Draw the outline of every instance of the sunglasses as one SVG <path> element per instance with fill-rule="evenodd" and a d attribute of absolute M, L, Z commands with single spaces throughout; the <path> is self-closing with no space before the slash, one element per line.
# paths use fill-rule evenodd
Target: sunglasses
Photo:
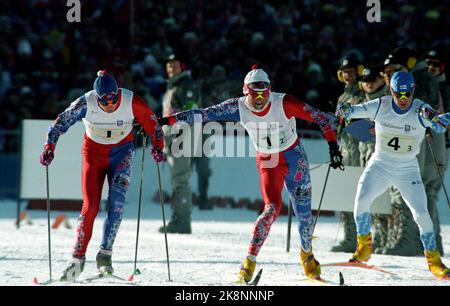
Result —
<path fill-rule="evenodd" d="M 106 94 L 102 96 L 97 96 L 97 98 L 98 102 L 104 106 L 113 105 L 117 103 L 118 101 L 118 95 L 115 93 L 109 93 L 111 94 Z"/>
<path fill-rule="evenodd" d="M 393 92 L 393 93 L 396 98 L 401 100 L 410 98 L 412 94 L 411 92 L 402 92 L 396 93 L 398 92 Z"/>
<path fill-rule="evenodd" d="M 270 85 L 269 83 L 265 82 L 254 82 L 256 83 L 251 83 L 247 85 L 250 89 L 258 91 L 265 90 L 269 89 Z"/>

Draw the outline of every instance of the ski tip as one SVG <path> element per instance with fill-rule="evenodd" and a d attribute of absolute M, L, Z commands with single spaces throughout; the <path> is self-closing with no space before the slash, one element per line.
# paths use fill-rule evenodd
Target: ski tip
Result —
<path fill-rule="evenodd" d="M 133 282 L 134 280 L 134 274 L 132 274 L 128 279 L 128 281 Z"/>
<path fill-rule="evenodd" d="M 39 284 L 37 277 L 34 277 L 33 282 L 36 286 L 37 285 Z"/>
<path fill-rule="evenodd" d="M 261 277 L 261 275 L 263 271 L 263 269 L 260 269 L 257 274 L 253 280 L 253 281 L 246 283 L 247 285 L 252 286 L 257 286 Z"/>
<path fill-rule="evenodd" d="M 342 273 L 340 271 L 339 274 L 339 285 L 341 286 L 345 285 L 345 281 Z"/>
<path fill-rule="evenodd" d="M 141 275 L 142 274 L 140 270 L 137 268 L 136 269 L 134 272 L 134 275 Z"/>

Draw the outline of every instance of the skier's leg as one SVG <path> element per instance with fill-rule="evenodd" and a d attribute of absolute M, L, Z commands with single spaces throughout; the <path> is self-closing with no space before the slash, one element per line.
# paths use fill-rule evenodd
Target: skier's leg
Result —
<path fill-rule="evenodd" d="M 63 272 L 61 279 L 63 281 L 73 281 L 79 276 L 84 269 L 85 261 L 85 254 L 92 235 L 92 231 L 95 218 L 98 213 L 103 184 L 105 178 L 107 166 L 107 161 L 101 153 L 88 147 L 85 143 L 82 154 L 83 158 L 82 167 L 82 184 L 83 204 L 76 231 L 76 241 L 72 253 L 72 258 L 68 266 Z"/>
<path fill-rule="evenodd" d="M 92 235 L 93 225 L 99 209 L 103 184 L 105 179 L 107 168 L 107 161 L 102 154 L 84 146 L 83 151 L 82 176 L 82 184 L 83 204 L 76 231 L 76 242 L 73 251 L 73 256 L 79 258 L 84 257 L 90 240 Z"/>
<path fill-rule="evenodd" d="M 101 244 L 101 249 L 111 251 L 122 219 L 125 201 L 125 197 L 131 180 L 131 176 L 133 157 L 133 146 L 131 142 L 126 145 L 116 148 L 112 148 L 110 154 L 110 166 L 108 172 L 109 193 L 108 200 L 108 212 L 104 224 L 103 238 Z"/>
<path fill-rule="evenodd" d="M 419 228 L 421 241 L 425 250 L 436 250 L 436 239 L 433 225 L 427 206 L 427 199 L 424 187 L 418 166 L 417 169 L 408 169 L 407 173 L 405 169 L 402 172 L 402 176 L 397 179 L 396 186 L 400 192 L 412 214 L 414 220 L 417 224 Z"/>
<path fill-rule="evenodd" d="M 276 167 L 272 168 L 268 168 L 264 167 L 266 161 L 272 159 L 273 154 L 266 158 L 258 153 L 257 160 L 257 164 L 260 176 L 260 186 L 265 208 L 254 224 L 252 235 L 252 239 L 248 250 L 248 254 L 241 266 L 238 276 L 238 283 L 248 282 L 252 279 L 256 264 L 256 258 L 269 233 L 271 226 L 276 219 L 281 209 L 282 202 L 281 193 L 282 191 L 284 178 L 288 171 L 284 158 L 280 158 Z M 282 157 L 282 153 L 277 156 Z"/>
<path fill-rule="evenodd" d="M 385 247 L 382 251 L 382 254 L 388 255 L 407 256 L 420 256 L 423 251 L 422 245 L 420 239 L 420 235 L 418 227 L 413 218 L 412 214 L 400 192 L 397 188 L 391 187 L 390 191 L 392 211 L 388 218 L 388 230 L 387 243 Z M 424 141 L 422 144 L 421 149 L 417 157 L 418 162 L 422 170 L 425 170 L 425 163 L 427 152 L 427 148 Z M 422 171 L 422 179 L 424 174 Z"/>
<path fill-rule="evenodd" d="M 356 251 L 353 255 L 352 259 L 359 261 L 366 261 L 370 258 L 372 251 L 371 220 L 370 207 L 374 200 L 386 190 L 390 186 L 389 177 L 389 173 L 390 169 L 384 169 L 387 165 L 377 160 L 371 159 L 359 180 L 355 200 L 354 215 L 358 233 Z"/>
<path fill-rule="evenodd" d="M 259 252 L 269 233 L 271 226 L 278 216 L 282 205 L 281 191 L 282 192 L 284 178 L 288 172 L 285 160 L 280 153 L 280 156 L 279 164 L 273 168 L 265 168 L 262 166 L 264 158 L 260 154 L 257 158 L 258 169 L 260 176 L 260 187 L 264 203 L 264 207 L 263 211 L 254 224 L 253 233 L 253 237 L 249 249 L 249 254 L 256 257 Z"/>
<path fill-rule="evenodd" d="M 289 171 L 285 179 L 285 186 L 289 194 L 297 221 L 301 245 L 302 249 L 306 252 L 310 252 L 312 248 L 312 228 L 313 220 L 311 210 L 311 184 L 308 161 L 305 152 L 299 143 L 296 149 L 284 153 Z"/>
<path fill-rule="evenodd" d="M 312 278 L 320 276 L 321 270 L 319 262 L 315 258 L 312 252 L 312 242 L 313 220 L 311 210 L 311 184 L 308 161 L 305 153 L 301 144 L 298 144 L 295 148 L 284 153 L 286 161 L 288 165 L 289 172 L 285 179 L 285 186 L 290 196 L 292 206 L 294 210 L 298 225 L 298 229 L 301 245 L 300 259 L 306 276 Z"/>
<path fill-rule="evenodd" d="M 415 167 L 418 169 L 411 169 L 411 171 L 404 173 L 404 179 L 397 182 L 397 187 L 404 197 L 405 201 L 412 213 L 413 217 L 419 228 L 421 241 L 423 245 L 429 269 L 438 278 L 450 279 L 450 270 L 442 263 L 439 251 L 436 242 L 436 236 L 433 223 L 429 214 L 427 204 L 427 198 L 418 167 Z"/>

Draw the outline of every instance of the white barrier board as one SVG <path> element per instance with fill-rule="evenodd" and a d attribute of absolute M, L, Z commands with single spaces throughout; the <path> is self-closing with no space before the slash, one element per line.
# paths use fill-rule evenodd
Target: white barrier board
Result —
<path fill-rule="evenodd" d="M 78 122 L 68 130 L 69 131 L 60 137 L 55 152 L 55 157 L 49 168 L 49 173 L 50 195 L 52 199 L 66 199 L 73 200 L 82 199 L 81 184 L 81 150 L 84 133 L 84 126 L 82 122 Z M 23 120 L 22 131 L 22 148 L 20 186 L 20 198 L 25 199 L 42 199 L 46 198 L 46 180 L 45 167 L 40 164 L 39 159 L 43 149 L 46 138 L 47 131 L 53 121 L 49 120 Z M 102 195 L 102 199 L 106 199 L 108 191 L 105 184 Z"/>

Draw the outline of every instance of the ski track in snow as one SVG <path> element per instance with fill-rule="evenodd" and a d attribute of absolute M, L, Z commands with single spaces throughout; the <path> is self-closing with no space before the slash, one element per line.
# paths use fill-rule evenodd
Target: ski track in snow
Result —
<path fill-rule="evenodd" d="M 217 208 L 212 211 L 200 211 L 195 208 L 193 212 L 193 235 L 168 234 L 171 275 L 172 282 L 168 282 L 164 235 L 157 232 L 162 223 L 160 205 L 147 204 L 143 205 L 137 266 L 143 274 L 135 277 L 135 284 L 154 286 L 204 286 L 233 285 L 242 260 L 244 259 L 251 236 L 252 225 L 257 216 L 256 212 L 243 209 L 225 209 Z M 14 224 L 16 207 L 14 202 L 0 202 L 0 231 L 4 234 L 0 242 L 0 285 L 33 285 L 34 276 L 41 282 L 49 279 L 46 211 L 30 211 L 33 225 L 23 224 L 18 231 Z M 338 283 L 338 273 L 342 271 L 347 285 L 410 286 L 428 285 L 435 286 L 450 285 L 450 282 L 436 280 L 428 271 L 424 257 L 406 257 L 373 255 L 370 263 L 395 273 L 395 277 L 384 273 L 354 268 L 330 267 L 322 267 L 322 277 Z M 312 284 L 301 281 L 304 277 L 299 261 L 299 241 L 295 224 L 292 228 L 291 251 L 286 253 L 287 216 L 280 216 L 273 226 L 270 234 L 258 257 L 257 270 L 264 269 L 259 286 L 303 286 Z M 113 257 L 113 265 L 117 276 L 128 278 L 133 270 L 136 233 L 136 207 L 129 204 L 116 240 Z M 350 254 L 329 252 L 330 248 L 342 238 L 343 230 L 337 217 L 320 217 L 313 244 L 316 258 L 323 263 L 349 260 Z M 67 264 L 74 239 L 74 229 L 78 212 L 68 212 L 72 229 L 61 227 L 57 230 L 52 230 L 52 262 L 53 278 L 58 279 Z M 100 242 L 105 212 L 100 212 L 95 223 L 93 236 L 88 249 L 86 267 L 79 280 L 90 277 L 96 274 L 95 256 Z M 109 278 L 86 283 L 61 283 L 57 282 L 51 285 L 91 285 L 131 285 L 128 283 Z M 450 222 L 443 217 L 442 234 L 446 254 L 450 253 Z M 450 265 L 450 256 L 443 256 L 445 264 Z M 166 216 L 170 216 L 170 208 L 166 205 Z M 58 212 L 52 212 L 53 221 Z"/>

